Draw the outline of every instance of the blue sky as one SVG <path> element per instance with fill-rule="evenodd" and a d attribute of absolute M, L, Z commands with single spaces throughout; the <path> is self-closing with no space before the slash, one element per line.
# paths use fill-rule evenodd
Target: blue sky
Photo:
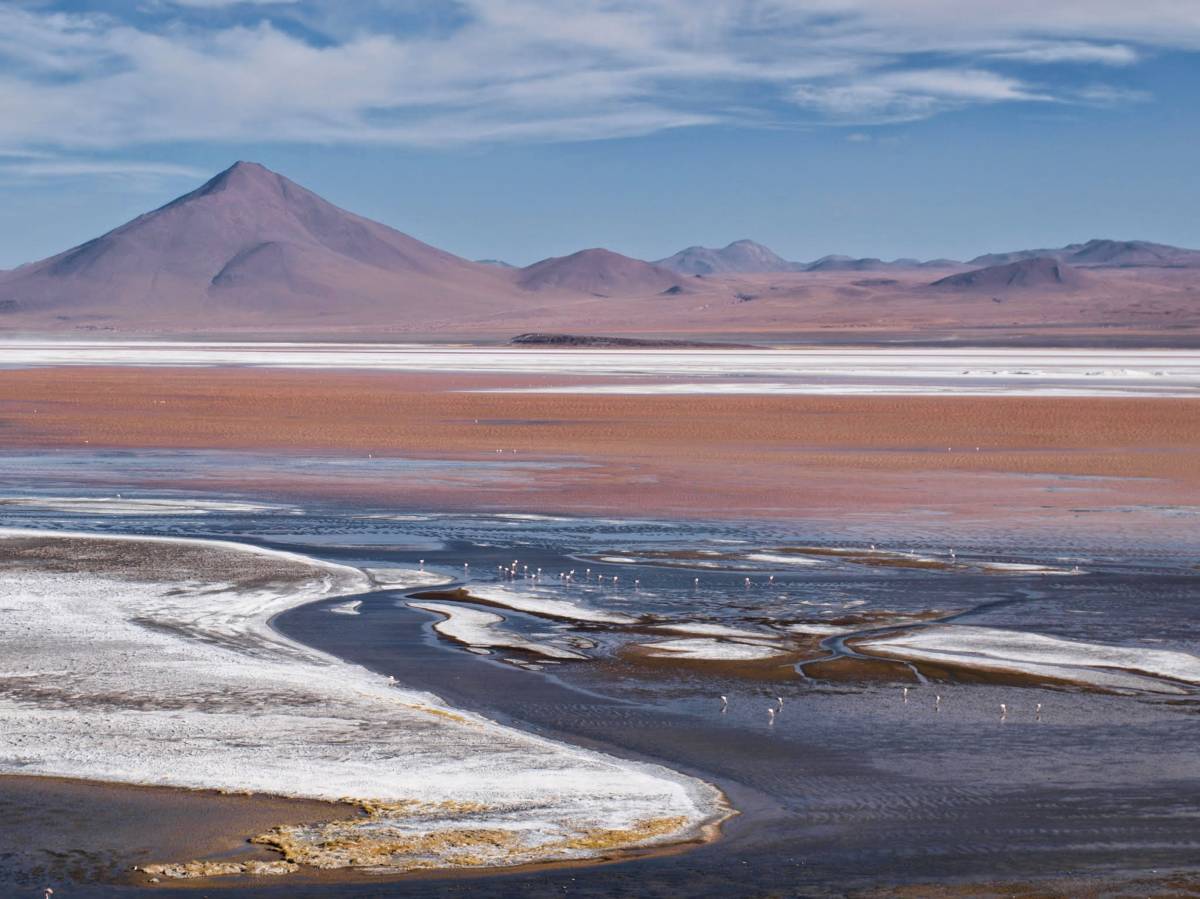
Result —
<path fill-rule="evenodd" d="M 190 189 L 237 158 L 259 160 L 340 204 L 464 256 L 502 258 L 520 264 L 594 245 L 653 259 L 690 244 L 718 245 L 751 236 L 793 260 L 830 254 L 964 258 L 986 251 L 1061 244 L 1094 236 L 1135 237 L 1199 247 L 1200 3 L 1190 0 L 632 0 L 365 0 L 358 2 L 187 0 L 0 0 L 0 268 L 63 250 Z"/>

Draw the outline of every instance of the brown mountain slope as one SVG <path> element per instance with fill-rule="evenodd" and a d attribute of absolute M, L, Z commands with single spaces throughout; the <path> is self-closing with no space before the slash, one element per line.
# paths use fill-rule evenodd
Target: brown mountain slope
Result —
<path fill-rule="evenodd" d="M 945 291 L 998 292 L 1017 290 L 1078 290 L 1086 287 L 1089 282 L 1088 277 L 1070 265 L 1052 257 L 1037 257 L 1030 259 L 978 269 L 949 276 L 933 282 L 932 287 Z"/>
<path fill-rule="evenodd" d="M 597 296 L 623 296 L 652 294 L 670 290 L 680 285 L 681 277 L 672 271 L 601 248 L 594 248 L 577 252 L 571 255 L 546 259 L 520 270 L 517 283 L 528 290 L 535 291 L 551 289 L 576 291 Z"/>
<path fill-rule="evenodd" d="M 239 162 L 189 194 L 63 254 L 0 275 L 0 302 L 22 314 L 157 322 L 201 327 L 261 319 L 265 322 L 397 320 L 441 318 L 483 314 L 504 297 L 516 302 L 520 295 L 507 272 L 459 258 L 385 226 L 340 209 L 293 182 L 257 164 Z"/>

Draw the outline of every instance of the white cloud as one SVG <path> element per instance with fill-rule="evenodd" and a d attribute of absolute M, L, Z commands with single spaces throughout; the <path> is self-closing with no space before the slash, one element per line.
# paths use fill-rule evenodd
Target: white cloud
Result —
<path fill-rule="evenodd" d="M 1033 44 L 1009 50 L 1002 50 L 991 54 L 992 58 L 1004 60 L 1041 64 L 1078 63 L 1091 63 L 1112 66 L 1127 66 L 1139 62 L 1140 56 L 1133 48 L 1120 44 L 1097 44 L 1081 42 L 1047 42 Z"/>
<path fill-rule="evenodd" d="M 209 9 L 225 8 L 239 6 L 255 6 L 286 5 L 295 4 L 301 0 L 159 0 L 164 5 L 182 7 Z"/>
<path fill-rule="evenodd" d="M 925 69 L 890 72 L 842 83 L 808 85 L 797 87 L 791 94 L 796 104 L 818 110 L 836 121 L 850 123 L 881 123 L 910 121 L 974 103 L 992 103 L 1010 101 L 1047 101 L 1049 96 L 1035 91 L 1015 79 L 976 69 Z"/>
<path fill-rule="evenodd" d="M 24 153 L 0 151 L 0 184 L 48 183 L 79 178 L 91 181 L 102 179 L 120 182 L 122 189 L 160 189 L 164 183 L 181 180 L 192 181 L 208 177 L 212 173 L 191 166 L 166 162 L 67 157 L 44 153 Z"/>
<path fill-rule="evenodd" d="M 1123 87 L 1095 85 L 1090 97 L 1045 86 L 1055 79 L 1039 77 L 1037 87 L 1009 71 L 1014 67 L 1072 65 L 1130 66 L 1156 47 L 1200 48 L 1200 4 L 1192 0 L 1144 0 L 1135 7 L 1121 0 L 973 0 L 966 9 L 960 0 L 592 0 L 462 0 L 458 5 L 422 0 L 379 8 L 429 14 L 439 26 L 400 28 L 378 10 L 357 20 L 351 10 L 375 7 L 275 1 L 235 3 L 230 0 L 169 0 L 154 7 L 166 17 L 124 21 L 114 15 L 73 15 L 0 4 L 0 146 L 105 149 L 167 141 L 380 143 L 431 146 L 487 141 L 575 140 L 626 136 L 707 123 L 786 124 L 798 117 L 842 123 L 908 121 L 976 104 L 1037 101 L 1096 102 L 1103 92 L 1119 103 Z M 260 17 L 254 25 L 201 26 L 168 12 L 178 5 L 245 6 Z M 302 29 L 271 24 L 277 9 Z"/>
<path fill-rule="evenodd" d="M 47 178 L 113 176 L 138 178 L 151 177 L 155 178 L 180 177 L 193 178 L 211 174 L 194 167 L 170 163 L 52 158 L 35 158 L 29 161 L 0 162 L 0 172 L 32 178 Z"/>

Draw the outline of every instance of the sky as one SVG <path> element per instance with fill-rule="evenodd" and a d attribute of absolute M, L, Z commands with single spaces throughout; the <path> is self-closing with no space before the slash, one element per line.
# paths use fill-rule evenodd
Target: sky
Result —
<path fill-rule="evenodd" d="M 596 245 L 652 260 L 693 244 L 716 246 L 751 237 L 791 260 L 810 260 L 825 254 L 969 258 L 985 252 L 1060 245 L 1094 237 L 1137 238 L 1200 248 L 1200 3 L 1195 0 L 569 0 L 356 0 L 0 0 L 0 269 L 65 250 L 186 192 L 238 159 L 258 161 L 342 206 L 460 255 L 522 264 Z"/>

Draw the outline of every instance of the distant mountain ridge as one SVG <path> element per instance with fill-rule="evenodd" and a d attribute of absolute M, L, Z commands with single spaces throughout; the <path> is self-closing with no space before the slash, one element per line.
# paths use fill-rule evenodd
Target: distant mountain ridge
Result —
<path fill-rule="evenodd" d="M 1084 243 L 1070 244 L 1060 248 L 1023 250 L 982 255 L 969 261 L 971 265 L 992 266 L 1040 257 L 1052 258 L 1077 266 L 1148 267 L 1176 267 L 1187 268 L 1200 267 L 1200 251 L 1146 241 L 1131 240 L 1092 239 Z"/>
<path fill-rule="evenodd" d="M 240 161 L 177 199 L 58 255 L 0 273 L 0 331 L 22 334 L 99 330 L 134 333 L 371 334 L 493 334 L 590 335 L 784 332 L 839 327 L 870 330 L 973 327 L 1136 327 L 1172 336 L 1193 327 L 1200 342 L 1200 251 L 1141 241 L 1092 240 L 1046 251 L 1026 250 L 981 256 L 969 263 L 829 255 L 808 263 L 793 262 L 750 240 L 737 240 L 721 248 L 690 247 L 656 264 L 595 247 L 516 268 L 496 260 L 470 261 L 343 209 L 261 165 Z"/>
<path fill-rule="evenodd" d="M 807 263 L 787 260 L 768 248 L 751 240 L 744 239 L 735 241 L 723 248 L 689 247 L 654 263 L 682 274 L 697 275 L 850 271 L 854 272 L 899 271 L 928 268 L 948 268 L 965 265 L 981 268 L 1037 258 L 1054 258 L 1077 267 L 1159 267 L 1200 268 L 1200 251 L 1139 240 L 1094 239 L 1057 248 L 1030 249 L 980 255 L 964 263 L 945 258 L 926 260 L 903 258 L 888 261 L 874 257 L 855 257 L 831 254 Z"/>
<path fill-rule="evenodd" d="M 1047 256 L 1040 256 L 963 272 L 937 280 L 931 286 L 942 290 L 979 291 L 991 293 L 1015 290 L 1036 290 L 1041 289 L 1076 290 L 1087 286 L 1089 279 L 1080 270 L 1061 260 Z"/>
<path fill-rule="evenodd" d="M 721 249 L 698 246 L 689 247 L 663 259 L 657 260 L 654 264 L 671 270 L 679 274 L 702 275 L 729 273 L 780 272 L 804 270 L 802 265 L 785 260 L 767 247 L 747 239 L 733 241 Z"/>
<path fill-rule="evenodd" d="M 789 261 L 763 245 L 748 239 L 739 239 L 722 248 L 692 246 L 652 263 L 681 274 L 701 275 L 837 271 L 879 271 L 956 266 L 958 262 L 946 259 L 925 261 L 909 258 L 886 261 L 876 258 L 857 258 L 841 255 L 828 255 L 809 263 Z"/>
<path fill-rule="evenodd" d="M 603 248 L 591 248 L 561 257 L 551 257 L 519 270 L 517 283 L 529 291 L 539 291 L 554 288 L 571 290 L 603 297 L 639 293 L 681 292 L 678 274 L 666 268 L 619 254 Z"/>

